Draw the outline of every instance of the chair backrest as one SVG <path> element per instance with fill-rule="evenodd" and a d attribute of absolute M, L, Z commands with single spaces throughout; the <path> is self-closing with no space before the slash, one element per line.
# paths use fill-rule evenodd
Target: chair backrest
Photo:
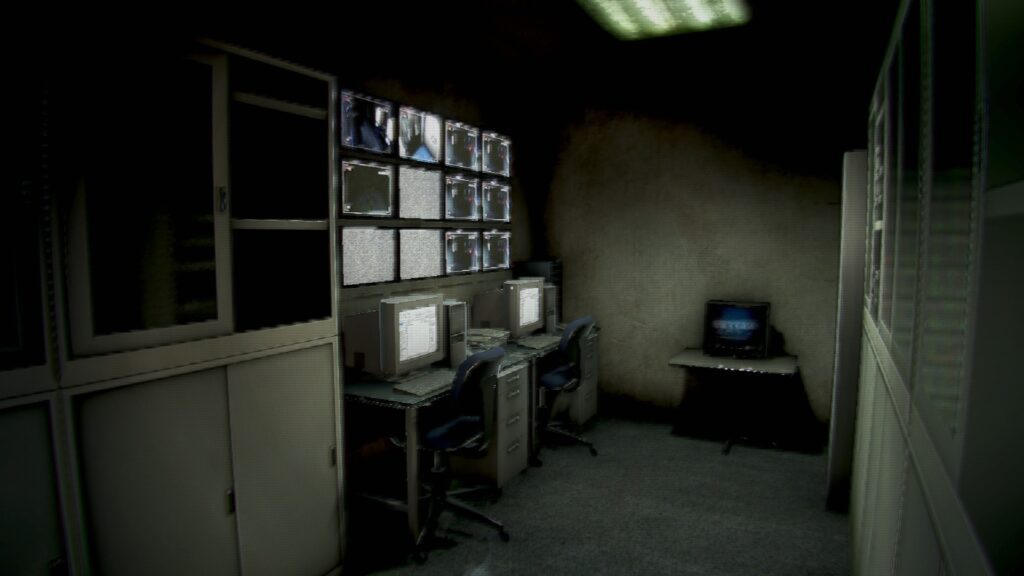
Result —
<path fill-rule="evenodd" d="M 569 323 L 564 330 L 559 345 L 559 352 L 565 362 L 574 365 L 578 365 L 579 361 L 579 342 L 582 337 L 590 328 L 594 324 L 594 320 L 592 316 L 586 316 L 574 320 Z"/>
<path fill-rule="evenodd" d="M 452 391 L 452 399 L 456 412 L 460 415 L 478 416 L 483 417 L 484 406 L 482 385 L 489 377 L 497 375 L 505 352 L 504 348 L 498 347 L 473 354 L 461 363 L 453 380 Z"/>

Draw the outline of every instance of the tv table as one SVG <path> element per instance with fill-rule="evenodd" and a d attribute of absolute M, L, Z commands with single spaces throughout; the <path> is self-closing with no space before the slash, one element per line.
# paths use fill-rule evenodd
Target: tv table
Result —
<path fill-rule="evenodd" d="M 727 400 L 740 403 L 738 407 L 728 406 L 726 412 L 727 439 L 721 453 L 728 454 L 735 443 L 750 439 L 745 432 L 751 420 L 764 420 L 765 413 L 760 401 L 771 396 L 779 396 L 785 386 L 791 387 L 800 383 L 797 357 L 788 355 L 763 358 L 739 358 L 705 355 L 701 349 L 693 348 L 676 355 L 669 360 L 670 365 L 686 368 L 706 377 L 715 393 L 724 397 L 725 388 L 729 391 L 742 391 L 742 397 Z M 674 433 L 680 434 L 689 421 L 685 398 L 681 404 Z M 801 396 L 806 400 L 801 387 Z"/>

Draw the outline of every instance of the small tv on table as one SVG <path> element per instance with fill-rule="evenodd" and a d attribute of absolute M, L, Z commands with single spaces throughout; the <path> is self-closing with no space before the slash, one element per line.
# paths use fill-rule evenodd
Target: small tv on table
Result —
<path fill-rule="evenodd" d="M 703 352 L 710 356 L 730 356 L 744 358 L 763 358 L 768 356 L 769 348 L 769 320 L 770 304 L 766 302 L 753 302 L 718 300 L 711 300 L 706 303 L 705 311 Z"/>

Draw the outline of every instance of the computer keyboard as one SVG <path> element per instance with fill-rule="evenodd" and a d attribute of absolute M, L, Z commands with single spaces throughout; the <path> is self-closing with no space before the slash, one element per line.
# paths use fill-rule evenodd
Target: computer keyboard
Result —
<path fill-rule="evenodd" d="M 454 371 L 444 370 L 430 372 L 404 382 L 396 383 L 392 386 L 394 391 L 420 396 L 426 396 L 447 388 L 451 387 L 454 376 Z"/>
<path fill-rule="evenodd" d="M 517 345 L 537 350 L 543 349 L 557 344 L 561 341 L 561 336 L 555 335 L 541 334 L 520 339 L 515 341 Z"/>

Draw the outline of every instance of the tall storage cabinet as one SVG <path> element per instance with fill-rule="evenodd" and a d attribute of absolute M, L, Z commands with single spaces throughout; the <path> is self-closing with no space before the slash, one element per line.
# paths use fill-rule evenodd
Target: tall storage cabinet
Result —
<path fill-rule="evenodd" d="M 596 326 L 581 339 L 581 364 L 582 381 L 579 388 L 572 393 L 569 415 L 570 420 L 576 425 L 581 426 L 589 422 L 597 413 L 599 364 L 598 348 L 599 340 L 599 330 Z"/>

